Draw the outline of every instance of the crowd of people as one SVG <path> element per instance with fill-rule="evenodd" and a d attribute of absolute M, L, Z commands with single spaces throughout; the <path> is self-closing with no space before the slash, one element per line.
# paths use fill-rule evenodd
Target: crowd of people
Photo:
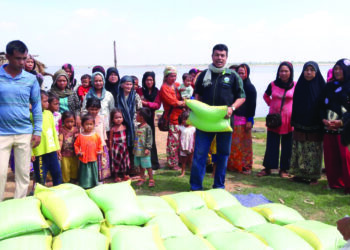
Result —
<path fill-rule="evenodd" d="M 35 70 L 35 61 L 22 41 L 9 42 L 6 48 L 6 56 L 9 63 L 0 67 L 0 179 L 0 200 L 3 199 L 10 156 L 12 153 L 16 184 L 15 199 L 26 196 L 29 183 L 29 169 L 32 161 L 35 182 L 45 185 L 49 173 L 54 185 L 70 182 L 78 184 L 84 188 L 91 188 L 111 178 L 116 182 L 137 178 L 137 185 L 141 186 L 148 181 L 149 188 L 155 186 L 153 171 L 160 168 L 155 140 L 156 131 L 155 112 L 163 105 L 163 118 L 169 123 L 166 147 L 166 168 L 181 171 L 180 177 L 184 176 L 187 167 L 191 167 L 190 185 L 192 190 L 203 190 L 202 184 L 208 162 L 208 153 L 215 167 L 213 173 L 214 181 L 213 188 L 225 188 L 226 169 L 237 171 L 247 175 L 251 174 L 253 165 L 252 134 L 256 106 L 257 92 L 250 78 L 250 68 L 247 64 L 233 65 L 227 69 L 228 47 L 223 44 L 216 44 L 212 51 L 212 63 L 203 71 L 194 68 L 182 76 L 182 85 L 177 80 L 177 71 L 175 67 L 169 66 L 164 69 L 163 82 L 160 89 L 156 88 L 155 73 L 151 71 L 143 73 L 140 87 L 136 76 L 120 76 L 117 68 L 111 67 L 106 70 L 101 66 L 93 66 L 91 74 L 87 72 L 77 81 L 72 64 L 64 64 L 53 76 L 51 88 L 48 92 L 41 90 L 42 78 Z M 305 63 L 298 81 L 294 82 L 292 62 L 281 62 L 277 70 L 276 79 L 269 83 L 263 97 L 269 108 L 269 114 L 266 119 L 267 131 L 267 142 L 263 164 L 264 168 L 257 175 L 261 177 L 269 175 L 277 168 L 282 178 L 293 176 L 292 180 L 316 185 L 321 176 L 323 154 L 329 188 L 344 189 L 345 193 L 350 193 L 350 153 L 346 146 L 350 141 L 346 128 L 350 101 L 350 60 L 342 59 L 335 64 L 326 82 L 322 76 L 318 64 L 312 61 Z M 188 125 L 190 111 L 186 106 L 186 99 L 195 99 L 212 106 L 228 106 L 226 119 L 230 119 L 233 132 L 205 132 Z"/>

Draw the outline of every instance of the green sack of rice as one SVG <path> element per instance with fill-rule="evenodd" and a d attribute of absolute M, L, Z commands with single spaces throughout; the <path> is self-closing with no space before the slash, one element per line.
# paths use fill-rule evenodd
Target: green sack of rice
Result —
<path fill-rule="evenodd" d="M 225 207 L 218 210 L 216 212 L 218 215 L 234 225 L 235 226 L 244 229 L 253 226 L 261 224 L 268 223 L 267 222 L 263 216 L 249 208 L 240 205 L 236 205 L 236 206 Z"/>
<path fill-rule="evenodd" d="M 269 223 L 265 223 L 260 225 L 254 226 L 247 229 L 246 230 L 267 243 L 272 249 L 277 250 L 313 250 L 314 248 L 302 238 L 293 232 L 282 226 L 277 225 Z"/>
<path fill-rule="evenodd" d="M 284 225 L 304 220 L 304 219 L 300 213 L 294 209 L 282 204 L 274 203 L 270 203 L 266 204 L 263 204 L 252 208 L 252 209 L 265 217 L 269 222 L 280 225 Z"/>
<path fill-rule="evenodd" d="M 238 230 L 232 232 L 214 233 L 207 235 L 206 239 L 218 250 L 266 250 L 271 249 L 266 243 L 260 240 L 253 235 L 247 232 Z"/>
<path fill-rule="evenodd" d="M 165 249 L 163 243 L 162 239 L 160 237 L 157 227 L 151 227 L 147 226 L 149 227 L 145 227 L 137 229 L 128 229 L 120 230 L 113 235 L 111 246 L 111 250 L 136 250 L 140 249 L 145 250 L 161 250 Z"/>
<path fill-rule="evenodd" d="M 132 229 L 137 230 L 141 228 L 142 227 L 136 226 L 120 225 L 116 226 L 110 225 L 107 224 L 109 223 L 106 222 L 102 223 L 100 230 L 101 233 L 107 237 L 109 243 L 111 243 L 113 237 L 115 233 L 120 231 L 123 230 L 134 230 Z"/>
<path fill-rule="evenodd" d="M 52 248 L 54 250 L 108 250 L 109 246 L 107 238 L 103 234 L 89 230 L 81 229 L 73 229 L 64 232 L 54 238 Z"/>
<path fill-rule="evenodd" d="M 191 210 L 195 209 L 206 208 L 206 206 L 205 202 L 201 197 L 199 193 L 195 192 L 183 192 L 179 193 L 168 195 L 161 196 L 175 211 L 178 214 Z"/>
<path fill-rule="evenodd" d="M 51 234 L 47 233 L 44 229 L 43 231 L 38 232 L 7 239 L 5 240 L 0 241 L 0 249 L 7 250 L 51 250 L 52 238 Z"/>
<path fill-rule="evenodd" d="M 199 192 L 204 200 L 208 208 L 215 210 L 218 210 L 222 208 L 231 206 L 236 205 L 241 205 L 240 203 L 234 196 L 224 189 L 212 189 L 205 191 Z"/>
<path fill-rule="evenodd" d="M 42 201 L 42 211 L 46 218 L 47 218 L 53 222 L 62 230 L 80 228 L 85 225 L 99 223 L 103 222 L 103 216 L 101 211 L 93 201 L 89 199 L 84 189 L 72 184 L 63 184 L 50 188 L 37 184 L 34 195 Z"/>
<path fill-rule="evenodd" d="M 326 224 L 318 221 L 310 220 L 303 221 L 299 221 L 295 223 L 284 226 L 297 234 L 310 244 L 315 250 L 330 249 L 339 249 L 344 246 L 346 242 L 343 237 L 337 229 L 337 227 Z"/>
<path fill-rule="evenodd" d="M 141 209 L 137 201 L 135 192 L 131 186 L 129 181 L 123 182 L 110 184 L 106 184 L 95 187 L 91 189 L 87 190 L 89 197 L 103 210 L 106 219 L 109 224 L 114 225 L 136 225 L 136 226 L 145 224 L 150 218 L 148 214 Z"/>
<path fill-rule="evenodd" d="M 164 240 L 164 245 L 166 249 L 167 250 L 215 250 L 215 248 L 206 240 L 201 237 L 194 235 L 188 235 L 190 236 L 185 236 L 172 238 L 168 238 Z"/>
<path fill-rule="evenodd" d="M 147 226 L 151 226 L 155 225 L 158 226 L 160 235 L 162 239 L 165 239 L 171 237 L 178 237 L 192 235 L 192 234 L 180 218 L 180 217 L 174 213 L 172 214 L 164 214 L 158 215 L 151 219 L 146 225 Z"/>
<path fill-rule="evenodd" d="M 20 235 L 38 231 L 49 227 L 49 226 L 41 212 L 40 207 L 41 201 L 33 197 L 25 197 L 27 198 L 7 200 L 0 203 L 0 240 Z"/>
<path fill-rule="evenodd" d="M 237 229 L 231 224 L 225 220 L 219 217 L 214 211 L 207 208 L 201 208 L 203 209 L 191 210 L 180 214 L 180 217 L 184 223 L 194 234 L 205 237 L 207 235 L 214 232 L 229 232 Z"/>
<path fill-rule="evenodd" d="M 47 220 L 48 223 L 50 227 L 49 226 L 49 230 L 53 236 L 56 236 L 61 233 L 61 230 L 56 224 L 49 220 Z M 81 229 L 86 229 L 91 230 L 96 232 L 100 232 L 100 227 L 102 226 L 98 223 L 99 224 L 87 224 L 81 227 Z"/>
<path fill-rule="evenodd" d="M 137 200 L 141 208 L 146 212 L 152 217 L 162 214 L 167 213 L 175 213 L 174 211 L 167 202 L 163 199 L 157 196 L 153 196 L 139 195 L 141 196 L 137 196 Z"/>

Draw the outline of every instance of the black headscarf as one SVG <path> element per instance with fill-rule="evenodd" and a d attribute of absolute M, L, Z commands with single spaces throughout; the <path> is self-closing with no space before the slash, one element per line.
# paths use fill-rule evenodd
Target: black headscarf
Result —
<path fill-rule="evenodd" d="M 111 92 L 115 100 L 117 100 L 118 92 L 119 90 L 120 76 L 118 71 L 117 68 L 113 67 L 109 67 L 111 68 L 108 68 L 106 76 L 106 82 L 105 87 L 107 91 Z M 111 83 L 109 80 L 109 78 L 112 73 L 115 73 L 118 77 L 118 81 L 115 83 Z"/>
<path fill-rule="evenodd" d="M 154 102 L 155 99 L 159 91 L 157 87 L 156 89 L 155 74 L 153 71 L 147 71 L 149 72 L 145 72 L 142 78 L 142 89 L 143 95 L 147 101 Z M 147 86 L 146 85 L 146 80 L 149 76 L 152 77 L 153 81 L 153 84 L 152 89 L 150 94 Z"/>
<path fill-rule="evenodd" d="M 246 64 L 245 63 L 238 66 L 238 70 L 241 67 L 245 69 L 245 78 L 243 81 L 243 87 L 246 95 L 246 99 L 244 103 L 243 103 L 241 107 L 239 107 L 235 113 L 235 115 L 247 117 L 245 118 L 251 118 L 255 116 L 256 104 L 257 93 L 256 90 L 249 77 L 250 73 L 250 67 Z"/>
<path fill-rule="evenodd" d="M 135 107 L 136 103 L 135 98 L 136 93 L 133 87 L 126 100 L 124 95 L 124 91 L 122 87 L 121 87 L 124 82 L 129 82 L 133 83 L 133 80 L 131 76 L 123 76 L 121 80 L 120 80 L 118 97 L 117 98 L 117 108 L 121 109 L 126 126 L 127 130 L 127 143 L 128 147 L 129 147 L 133 146 L 134 142 L 135 134 L 134 119 L 135 113 Z"/>
<path fill-rule="evenodd" d="M 104 78 L 106 77 L 106 75 L 104 67 L 99 65 L 97 65 L 92 68 L 92 73 L 98 72 L 102 73 Z"/>
<path fill-rule="evenodd" d="M 319 67 L 317 63 L 313 61 L 309 61 L 304 64 L 302 72 L 299 78 L 295 88 L 293 99 L 292 118 L 292 122 L 293 126 L 297 129 L 306 130 L 321 129 L 322 125 L 321 120 L 319 116 L 320 108 L 320 102 L 321 94 L 326 84 L 324 79 L 320 71 Z M 304 72 L 309 65 L 316 71 L 316 76 L 310 81 L 306 80 L 304 76 Z"/>
<path fill-rule="evenodd" d="M 275 82 L 274 82 L 276 86 L 280 87 L 281 88 L 289 90 L 290 89 L 294 86 L 293 78 L 294 74 L 293 66 L 292 63 L 288 62 L 289 61 L 285 61 L 281 63 L 280 64 L 278 68 Z M 290 76 L 287 83 L 283 82 L 279 77 L 279 73 L 282 66 L 287 66 L 289 68 L 290 72 Z"/>

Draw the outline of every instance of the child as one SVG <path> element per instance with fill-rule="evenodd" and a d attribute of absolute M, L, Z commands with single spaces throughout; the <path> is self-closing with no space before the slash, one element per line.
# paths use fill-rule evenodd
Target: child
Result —
<path fill-rule="evenodd" d="M 183 81 L 183 84 L 180 85 L 179 90 L 183 99 L 191 99 L 191 98 L 193 94 L 193 89 L 191 85 L 193 77 L 188 73 L 184 73 L 182 77 Z"/>
<path fill-rule="evenodd" d="M 136 91 L 137 93 L 140 88 L 139 83 L 139 79 L 135 76 L 133 75 L 131 76 L 133 80 L 133 86 L 135 91 Z"/>
<path fill-rule="evenodd" d="M 151 116 L 151 111 L 147 108 L 141 108 L 136 115 L 136 119 L 139 124 L 136 129 L 135 133 L 134 150 L 134 163 L 135 167 L 141 167 L 141 179 L 138 181 L 137 186 L 142 186 L 145 182 L 145 170 L 146 168 L 149 176 L 149 187 L 154 187 L 155 183 L 153 177 L 151 160 L 150 153 L 152 146 L 153 140 L 151 127 L 147 123 Z"/>
<path fill-rule="evenodd" d="M 61 126 L 61 115 L 59 112 L 60 103 L 59 102 L 59 97 L 52 93 L 49 93 L 48 101 L 49 105 L 48 110 L 50 110 L 52 113 L 54 118 L 55 126 L 57 134 L 59 134 L 59 130 Z"/>
<path fill-rule="evenodd" d="M 82 124 L 83 132 L 77 136 L 77 138 L 74 144 L 75 153 L 79 158 L 79 172 L 78 177 L 80 186 L 86 189 L 91 188 L 98 185 L 98 175 L 97 156 L 103 154 L 102 147 L 102 142 L 100 136 L 94 131 L 95 123 L 95 118 L 90 115 L 84 115 L 82 118 Z"/>
<path fill-rule="evenodd" d="M 97 162 L 98 166 L 99 179 L 101 182 L 105 179 L 110 177 L 111 175 L 109 156 L 107 145 L 107 141 L 108 139 L 106 133 L 107 122 L 105 117 L 102 115 L 98 115 L 99 112 L 101 108 L 101 102 L 99 99 L 95 98 L 88 98 L 86 101 L 86 108 L 88 112 L 88 114 L 95 118 L 95 131 L 100 137 L 102 141 L 102 145 L 104 154 L 100 155 Z"/>
<path fill-rule="evenodd" d="M 34 163 L 34 169 L 36 182 L 45 185 L 47 173 L 50 172 L 54 186 L 62 183 L 62 175 L 58 159 L 57 153 L 60 149 L 56 130 L 53 116 L 51 112 L 47 110 L 49 105 L 48 100 L 48 92 L 41 90 L 41 101 L 43 113 L 43 119 L 41 139 L 40 145 L 33 149 L 33 153 L 32 160 Z"/>
<path fill-rule="evenodd" d="M 78 160 L 75 154 L 74 149 L 74 142 L 79 133 L 77 128 L 75 126 L 75 117 L 73 112 L 69 111 L 65 111 L 62 116 L 62 126 L 59 133 L 59 141 L 61 149 L 60 153 L 61 157 L 61 165 L 63 181 L 65 183 L 72 181 L 75 182 L 78 176 Z"/>
<path fill-rule="evenodd" d="M 91 76 L 87 74 L 84 74 L 81 78 L 81 84 L 78 88 L 77 90 L 77 94 L 79 98 L 81 104 L 82 104 L 86 95 L 89 91 L 91 87 Z"/>
<path fill-rule="evenodd" d="M 180 137 L 180 160 L 182 167 L 181 175 L 178 177 L 182 177 L 186 174 L 185 173 L 186 164 L 192 165 L 192 160 L 194 149 L 194 145 L 195 131 L 196 131 L 195 127 L 186 124 L 186 122 L 189 116 L 189 111 L 187 110 L 182 113 L 179 117 L 179 121 L 180 127 L 179 125 Z"/>
<path fill-rule="evenodd" d="M 123 117 L 121 109 L 114 109 L 111 113 L 110 121 L 111 123 L 110 136 L 109 140 L 110 146 L 109 148 L 111 153 L 112 165 L 114 169 L 115 175 L 115 182 L 125 181 L 131 178 L 126 174 L 130 168 L 129 152 L 128 152 L 126 136 L 126 127 L 123 123 Z M 122 179 L 117 175 L 122 174 Z"/>

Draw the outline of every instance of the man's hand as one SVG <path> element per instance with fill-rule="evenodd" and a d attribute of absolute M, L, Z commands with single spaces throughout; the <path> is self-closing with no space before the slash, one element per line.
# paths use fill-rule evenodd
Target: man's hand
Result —
<path fill-rule="evenodd" d="M 349 240 L 350 238 L 350 217 L 344 217 L 344 218 L 337 221 L 337 228 L 339 231 L 343 236 L 344 240 Z"/>
<path fill-rule="evenodd" d="M 31 144 L 32 148 L 36 148 L 40 143 L 41 140 L 41 136 L 36 135 L 32 135 L 31 142 Z"/>
<path fill-rule="evenodd" d="M 227 119 L 228 119 L 232 116 L 233 112 L 233 109 L 230 107 L 228 107 L 226 116 L 224 117 Z"/>

